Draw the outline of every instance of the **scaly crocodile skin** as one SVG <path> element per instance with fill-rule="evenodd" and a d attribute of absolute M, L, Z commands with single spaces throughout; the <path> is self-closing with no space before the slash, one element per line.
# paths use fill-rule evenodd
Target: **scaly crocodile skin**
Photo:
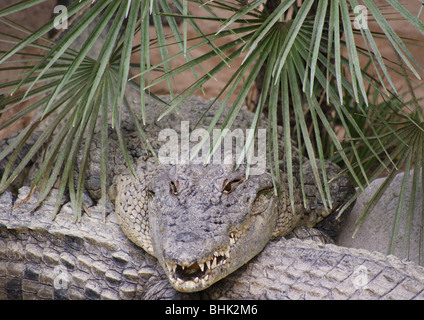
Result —
<path fill-rule="evenodd" d="M 90 207 L 91 217 L 83 216 L 81 223 L 74 223 L 70 203 L 65 204 L 56 219 L 52 221 L 52 213 L 55 199 L 53 194 L 43 205 L 32 214 L 27 213 L 35 203 L 36 195 L 27 203 L 13 210 L 14 198 L 8 190 L 0 198 L 0 299 L 170 299 L 183 298 L 184 294 L 176 292 L 169 284 L 166 277 L 154 258 L 128 240 L 123 233 L 113 214 L 109 215 L 104 223 L 101 209 Z M 20 199 L 24 199 L 30 189 L 23 186 L 20 190 Z"/>
<path fill-rule="evenodd" d="M 345 248 L 329 244 L 323 245 L 298 239 L 271 241 L 261 253 L 244 266 L 204 291 L 189 294 L 175 291 L 170 285 L 165 274 L 154 258 L 128 240 L 121 230 L 114 216 L 109 214 L 104 224 L 100 208 L 91 205 L 92 217 L 84 216 L 81 223 L 73 223 L 69 203 L 65 204 L 55 221 L 50 220 L 55 198 L 49 199 L 32 214 L 27 214 L 35 199 L 13 210 L 14 198 L 8 191 L 0 197 L 0 299 L 200 299 L 424 299 L 424 268 L 397 258 L 363 250 Z M 25 187 L 20 190 L 20 199 L 24 198 L 29 190 Z"/>

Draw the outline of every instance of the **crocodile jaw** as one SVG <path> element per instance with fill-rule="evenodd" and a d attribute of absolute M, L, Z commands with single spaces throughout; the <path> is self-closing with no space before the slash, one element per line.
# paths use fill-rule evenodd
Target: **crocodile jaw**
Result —
<path fill-rule="evenodd" d="M 202 290 L 208 287 L 226 275 L 225 268 L 230 267 L 231 247 L 229 245 L 225 251 L 216 251 L 209 257 L 211 258 L 204 259 L 200 262 L 195 262 L 188 266 L 185 264 L 179 264 L 164 260 L 165 262 L 168 278 L 172 286 L 177 290 L 181 292 L 194 292 Z"/>
<path fill-rule="evenodd" d="M 176 262 L 165 259 L 162 251 L 156 245 L 155 255 L 158 259 L 161 266 L 168 277 L 170 284 L 177 290 L 181 292 L 195 292 L 203 290 L 225 277 L 242 266 L 259 253 L 263 249 L 270 239 L 277 223 L 278 216 L 277 201 L 273 196 L 266 208 L 263 212 L 250 215 L 244 224 L 233 230 L 228 235 L 228 239 L 227 244 L 216 249 L 210 252 L 208 256 L 200 258 L 194 262 L 190 263 L 183 261 Z"/>

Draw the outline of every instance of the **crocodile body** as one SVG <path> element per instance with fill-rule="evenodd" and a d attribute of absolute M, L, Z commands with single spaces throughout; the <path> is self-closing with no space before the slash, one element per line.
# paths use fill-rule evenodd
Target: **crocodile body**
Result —
<path fill-rule="evenodd" d="M 70 203 L 65 203 L 56 220 L 52 222 L 51 215 L 55 198 L 49 199 L 31 215 L 26 212 L 35 202 L 35 198 L 17 208 L 12 208 L 16 201 L 8 190 L 0 198 L 0 299 L 424 299 L 424 268 L 394 257 L 366 251 L 295 239 L 270 241 L 263 251 L 247 264 L 207 289 L 196 293 L 181 293 L 172 288 L 165 273 L 154 258 L 129 240 L 122 231 L 114 215 L 109 215 L 104 223 L 101 208 L 87 202 L 92 216 L 83 216 L 81 223 L 74 223 Z M 20 189 L 20 199 L 26 197 L 29 187 Z M 365 273 L 357 273 L 364 269 Z"/>

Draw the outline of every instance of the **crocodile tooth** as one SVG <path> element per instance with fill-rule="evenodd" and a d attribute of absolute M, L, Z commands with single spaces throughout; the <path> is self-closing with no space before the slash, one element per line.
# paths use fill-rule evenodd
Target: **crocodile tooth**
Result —
<path fill-rule="evenodd" d="M 206 260 L 206 264 L 209 270 L 210 268 L 211 270 L 211 261 L 210 260 Z"/>
<path fill-rule="evenodd" d="M 197 277 L 195 277 L 193 281 L 196 283 L 199 283 L 199 278 Z"/>
<path fill-rule="evenodd" d="M 235 243 L 235 239 L 232 237 L 230 237 L 230 245 L 233 245 Z"/>
<path fill-rule="evenodd" d="M 227 258 L 231 257 L 230 256 L 230 247 L 227 247 L 226 251 L 225 252 L 226 259 Z"/>
<path fill-rule="evenodd" d="M 211 269 L 214 269 L 216 267 L 217 263 L 217 260 L 215 256 L 213 259 L 213 261 L 211 267 Z"/>
<path fill-rule="evenodd" d="M 182 285 L 184 282 L 185 281 L 180 278 L 177 278 L 177 281 L 176 281 L 178 285 Z"/>
<path fill-rule="evenodd" d="M 195 282 L 191 280 L 187 280 L 185 283 L 185 285 L 187 289 L 194 289 L 196 285 L 195 286 Z"/>
<path fill-rule="evenodd" d="M 177 265 L 175 264 L 166 262 L 165 265 L 166 263 L 167 268 L 170 273 L 175 273 Z"/>
<path fill-rule="evenodd" d="M 180 266 L 182 267 L 182 271 L 183 269 L 184 271 L 185 267 L 184 265 Z"/>
<path fill-rule="evenodd" d="M 204 263 L 199 263 L 199 266 L 202 272 L 204 271 Z"/>

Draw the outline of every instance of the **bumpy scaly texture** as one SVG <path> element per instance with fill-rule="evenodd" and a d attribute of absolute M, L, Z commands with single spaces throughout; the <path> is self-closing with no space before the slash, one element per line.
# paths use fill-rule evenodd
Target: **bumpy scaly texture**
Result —
<path fill-rule="evenodd" d="M 177 110 L 159 122 L 155 121 L 163 111 L 161 105 L 149 99 L 147 106 L 148 117 L 144 129 L 148 139 L 159 156 L 170 156 L 175 151 L 179 161 L 171 156 L 172 164 L 159 164 L 140 144 L 135 127 L 128 114 L 124 114 L 122 125 L 129 152 L 136 164 L 136 178 L 128 172 L 120 151 L 115 133 L 111 130 L 108 141 L 110 196 L 115 205 L 115 212 L 122 229 L 129 239 L 157 258 L 174 288 L 183 292 L 192 292 L 203 290 L 242 266 L 261 251 L 271 239 L 287 235 L 295 228 L 300 226 L 313 227 L 343 204 L 353 192 L 352 184 L 346 176 L 336 177 L 341 169 L 329 162 L 325 163 L 328 181 L 335 178 L 329 185 L 333 208 L 325 208 L 320 198 L 310 163 L 305 159 L 301 159 L 297 151 L 293 149 L 294 181 L 294 211 L 288 200 L 287 175 L 280 169 L 282 191 L 281 199 L 274 194 L 270 171 L 264 164 L 263 171 L 258 165 L 265 162 L 266 152 L 256 152 L 257 165 L 250 168 L 253 173 L 246 180 L 246 163 L 236 167 L 237 151 L 244 142 L 234 137 L 228 141 L 236 140 L 227 150 L 225 140 L 217 165 L 214 160 L 209 165 L 203 165 L 203 159 L 208 148 L 204 148 L 196 162 L 181 163 L 198 142 L 198 138 L 212 121 L 219 105 L 215 105 L 208 111 L 209 102 L 195 97 L 185 100 Z M 100 158 L 99 137 L 95 136 L 92 143 L 86 186 L 94 199 L 99 199 L 99 163 Z M 231 126 L 232 133 L 239 133 L 245 140 L 253 120 L 253 114 L 243 108 Z M 302 200 L 299 172 L 301 164 L 304 174 L 306 207 Z M 268 122 L 260 117 L 258 130 L 265 129 Z M 279 154 L 284 168 L 283 146 L 280 146 Z M 184 147 L 183 142 L 185 138 L 191 141 Z M 333 222 L 322 226 L 334 228 Z M 36 170 L 35 166 L 29 176 L 29 181 Z M 134 95 L 133 104 L 138 105 L 137 97 Z M 217 121 L 216 128 L 220 127 L 221 122 Z M 280 130 L 279 141 L 283 141 Z M 229 108 L 224 110 L 224 118 Z M 261 143 L 256 140 L 256 148 Z"/>
<path fill-rule="evenodd" d="M 202 297 L 210 299 L 279 299 L 283 300 L 316 299 L 342 300 L 350 299 L 354 300 L 361 299 L 424 299 L 424 268 L 418 266 L 411 262 L 403 261 L 394 256 L 386 256 L 379 253 L 337 246 L 330 244 L 320 245 L 314 242 L 297 239 L 271 241 L 260 254 L 216 286 L 212 286 Z"/>
<path fill-rule="evenodd" d="M 36 203 L 36 193 L 27 204 L 12 209 L 13 205 L 25 198 L 29 191 L 29 187 L 22 187 L 19 196 L 16 201 L 8 190 L 0 198 L 0 299 L 182 299 L 188 297 L 172 289 L 162 271 L 157 265 L 156 259 L 134 244 L 123 234 L 115 216 L 111 214 L 103 222 L 102 209 L 86 202 L 92 216 L 83 216 L 81 223 L 75 223 L 70 203 L 65 203 L 56 219 L 52 222 L 52 213 L 55 202 L 55 192 L 34 213 L 28 213 Z"/>
<path fill-rule="evenodd" d="M 0 299 L 192 299 L 424 299 L 424 268 L 397 258 L 363 250 L 345 248 L 329 244 L 321 245 L 311 241 L 289 240 L 282 239 L 269 242 L 265 249 L 247 264 L 205 290 L 197 293 L 181 293 L 172 288 L 165 273 L 154 258 L 129 240 L 123 233 L 113 214 L 109 215 L 104 223 L 100 208 L 86 203 L 92 213 L 92 217 L 84 216 L 81 223 L 74 223 L 69 202 L 65 204 L 54 222 L 51 218 L 55 198 L 49 199 L 32 214 L 28 213 L 36 198 L 16 209 L 11 207 L 16 203 L 11 193 L 7 190 L 0 198 Z M 25 187 L 20 189 L 20 199 L 24 198 L 29 190 Z"/>

